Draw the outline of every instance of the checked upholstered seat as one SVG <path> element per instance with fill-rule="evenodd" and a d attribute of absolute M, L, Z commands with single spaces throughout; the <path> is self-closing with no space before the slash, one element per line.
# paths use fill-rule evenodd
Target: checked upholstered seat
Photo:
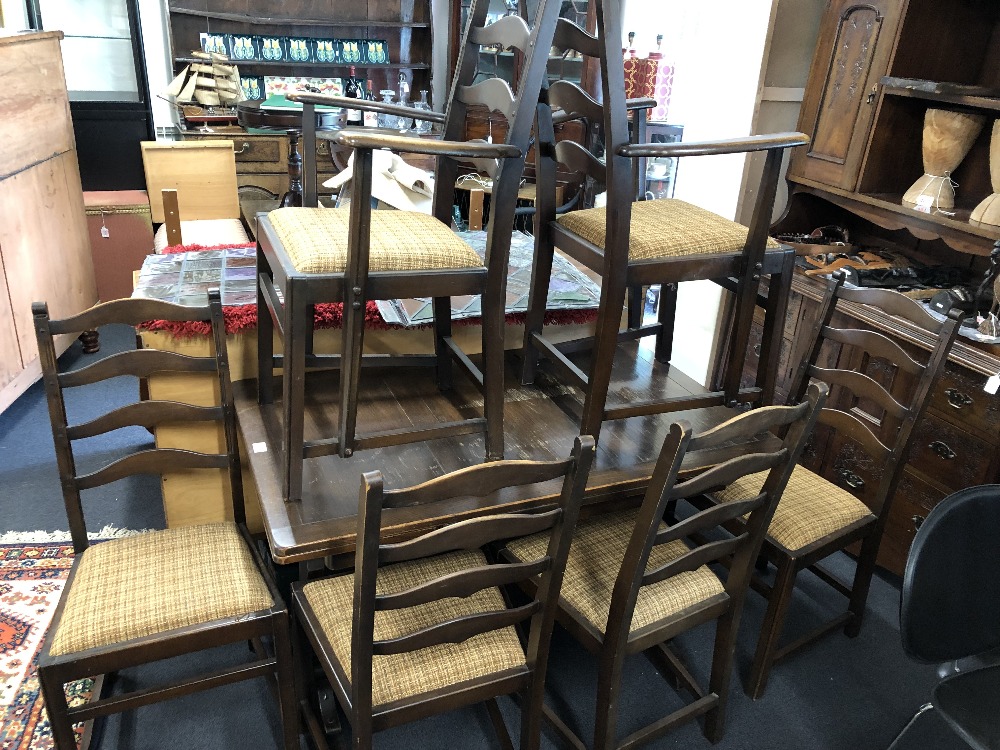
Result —
<path fill-rule="evenodd" d="M 156 531 L 109 541 L 89 547 L 83 553 L 49 652 L 53 655 L 68 654 L 118 643 L 183 627 L 269 609 L 274 601 L 235 523 L 226 522 Z"/>
<path fill-rule="evenodd" d="M 369 270 L 373 272 L 463 268 L 482 268 L 483 259 L 447 226 L 430 215 L 408 211 L 380 210 L 372 212 L 369 257 Z M 296 270 L 302 273 L 343 273 L 347 265 L 350 210 L 346 209 L 287 207 L 269 213 L 271 224 Z"/>
<path fill-rule="evenodd" d="M 796 466 L 778 505 L 768 530 L 768 538 L 791 552 L 801 550 L 833 533 L 843 530 L 861 520 L 874 517 L 869 508 L 850 493 L 802 466 Z M 745 496 L 747 489 L 762 484 L 766 476 L 762 473 L 746 476 L 716 495 L 720 500 L 727 501 Z"/>
<path fill-rule="evenodd" d="M 628 259 L 632 261 L 691 255 L 742 253 L 747 241 L 749 228 L 679 199 L 661 199 L 634 203 L 631 212 Z M 599 207 L 561 214 L 556 221 L 570 231 L 600 248 L 605 249 L 607 222 L 607 207 Z M 777 251 L 781 246 L 769 237 L 765 248 Z"/>
<path fill-rule="evenodd" d="M 459 644 L 443 644 L 405 653 L 372 657 L 372 704 L 378 706 L 510 669 L 526 668 L 525 656 L 513 626 L 481 634 Z M 397 638 L 435 624 L 483 611 L 504 611 L 505 605 L 499 589 L 492 587 L 479 591 L 467 598 L 454 597 L 404 609 L 376 613 L 374 637 L 379 640 Z M 335 653 L 344 674 L 351 675 L 351 633 L 354 604 L 355 576 L 351 574 L 305 584 L 303 591 Z M 395 593 L 443 576 L 486 565 L 485 555 L 478 550 L 456 552 L 425 559 L 383 567 L 378 572 L 377 594 Z M 544 533 L 543 551 L 539 557 L 543 556 L 549 535 Z"/>
<path fill-rule="evenodd" d="M 603 515 L 578 525 L 573 537 L 561 594 L 562 605 L 574 608 L 601 634 L 606 630 L 613 589 L 638 517 L 637 509 Z M 671 617 L 688 608 L 726 594 L 722 581 L 705 565 L 640 589 L 630 628 L 631 632 Z M 654 547 L 650 554 L 646 569 L 652 571 L 691 551 L 683 541 L 675 541 Z M 520 559 L 531 560 L 545 554 L 547 535 L 537 535 L 509 544 L 508 549 Z"/>

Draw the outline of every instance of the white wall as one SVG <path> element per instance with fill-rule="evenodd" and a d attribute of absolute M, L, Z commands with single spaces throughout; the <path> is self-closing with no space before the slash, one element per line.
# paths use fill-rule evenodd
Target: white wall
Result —
<path fill-rule="evenodd" d="M 684 126 L 684 140 L 688 142 L 718 138 L 741 137 L 750 133 L 755 106 L 772 0 L 625 0 L 623 32 L 636 31 L 635 45 L 640 56 L 655 48 L 655 35 L 662 33 L 664 61 L 675 65 L 674 86 L 667 120 Z M 703 384 L 707 378 L 713 347 L 721 289 L 711 282 L 691 282 L 680 285 L 673 365 Z M 730 219 L 736 217 L 745 156 L 691 157 L 680 162 L 675 197 L 703 207 Z"/>
<path fill-rule="evenodd" d="M 10 30 L 19 30 L 27 28 L 27 22 L 25 4 L 23 0 L 0 0 L 0 10 L 2 10 L 3 24 L 3 28 Z"/>
<path fill-rule="evenodd" d="M 175 110 L 171 104 L 156 95 L 165 89 L 172 77 L 172 69 L 169 53 L 168 35 L 165 17 L 165 2 L 161 0 L 138 0 L 150 96 L 154 128 L 169 127 L 176 123 Z"/>

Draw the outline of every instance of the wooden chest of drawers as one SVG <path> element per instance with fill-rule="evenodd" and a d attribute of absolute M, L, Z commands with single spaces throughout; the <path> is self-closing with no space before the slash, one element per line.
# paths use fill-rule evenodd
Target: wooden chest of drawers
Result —
<path fill-rule="evenodd" d="M 227 139 L 233 142 L 236 161 L 239 188 L 257 188 L 265 191 L 273 197 L 280 197 L 288 188 L 288 170 L 289 138 L 281 133 L 263 134 L 240 132 L 181 131 L 184 140 L 202 139 Z M 329 141 L 317 140 L 316 148 L 319 170 L 320 194 L 327 194 L 331 191 L 322 188 L 322 183 L 340 171 L 339 167 L 335 165 L 330 153 Z"/>
<path fill-rule="evenodd" d="M 893 499 L 878 559 L 879 565 L 901 576 L 916 528 L 939 501 L 956 490 L 972 485 L 1000 482 L 1000 396 L 987 394 L 983 389 L 989 374 L 1000 372 L 1000 357 L 970 345 L 968 341 L 959 337 L 945 370 L 933 391 L 927 413 L 916 427 L 915 437 L 901 483 Z M 873 465 L 859 445 L 818 432 L 803 457 L 802 463 L 866 501 L 878 482 L 880 467 Z M 802 354 L 801 348 L 815 320 L 816 303 L 822 292 L 822 284 L 803 277 L 794 277 L 777 379 L 776 400 L 785 401 L 794 371 Z M 832 325 L 839 327 L 870 328 L 890 334 L 908 348 L 927 350 L 930 344 L 921 334 L 876 311 L 854 305 L 839 306 Z M 745 383 L 749 384 L 756 373 L 758 350 L 750 355 L 744 367 Z M 903 377 L 896 377 L 892 389 L 897 392 L 909 386 Z M 756 320 L 753 333 L 759 342 L 762 320 Z M 836 359 L 838 352 L 824 352 L 825 358 Z M 895 374 L 888 372 L 883 377 L 893 378 Z"/>

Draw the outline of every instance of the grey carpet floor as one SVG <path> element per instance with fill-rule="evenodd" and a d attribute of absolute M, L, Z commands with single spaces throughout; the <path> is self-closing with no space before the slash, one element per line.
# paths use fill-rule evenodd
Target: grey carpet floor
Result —
<path fill-rule="evenodd" d="M 861 636 L 851 640 L 837 632 L 774 668 L 766 695 L 759 701 L 748 700 L 741 687 L 764 610 L 764 601 L 754 593 L 749 594 L 737 649 L 726 735 L 715 747 L 721 750 L 877 750 L 888 747 L 919 705 L 927 701 L 937 678 L 933 667 L 913 663 L 903 654 L 898 635 L 899 582 L 890 577 L 877 577 L 872 588 L 869 610 Z M 218 750 L 278 747 L 278 715 L 273 695 L 261 679 L 147 707 L 106 721 L 100 747 L 126 750 L 171 747 Z M 45 399 L 38 382 L 0 417 L 0 531 L 65 530 L 67 525 L 61 499 Z M 593 726 L 596 661 L 564 632 L 556 630 L 550 667 L 548 702 L 584 735 Z M 381 733 L 375 747 L 438 750 L 445 748 L 498 748 L 484 709 L 473 707 Z M 89 529 L 107 525 L 133 529 L 164 527 L 159 481 L 143 478 L 92 492 L 86 507 Z M 640 656 L 626 664 L 619 732 L 621 737 L 679 704 L 669 684 Z M 808 575 L 801 578 L 785 637 L 803 633 L 842 603 L 833 591 Z M 246 658 L 245 648 L 217 649 L 206 657 L 179 659 L 122 672 L 118 688 L 142 685 L 213 662 L 228 663 Z M 674 641 L 693 664 L 696 677 L 706 678 L 715 626 L 707 625 Z M 963 747 L 932 714 L 921 720 L 923 740 L 906 748 Z M 688 724 L 648 746 L 652 748 L 710 748 L 696 724 Z M 129 328 L 102 328 L 102 347 L 122 349 L 134 344 Z M 104 399 L 123 402 L 135 396 L 137 384 L 132 380 L 108 389 Z M 112 438 L 122 444 L 151 444 L 151 436 L 141 429 L 123 430 Z M 500 703 L 515 738 L 520 716 L 512 701 Z M 106 438 L 84 451 L 85 460 L 99 460 L 110 445 Z M 88 360 L 75 343 L 63 358 L 74 367 Z M 97 406 L 94 402 L 70 402 L 71 419 Z M 848 575 L 853 565 L 845 555 L 833 559 L 834 567 Z M 544 736 L 542 747 L 559 747 L 550 736 Z"/>

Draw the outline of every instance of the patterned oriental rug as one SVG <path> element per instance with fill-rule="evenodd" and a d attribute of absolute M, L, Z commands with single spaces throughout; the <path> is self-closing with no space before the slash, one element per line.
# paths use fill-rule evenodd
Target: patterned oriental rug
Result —
<path fill-rule="evenodd" d="M 32 532 L 25 534 L 0 534 L 0 749 L 5 750 L 39 750 L 53 747 L 48 717 L 44 711 L 37 671 L 37 658 L 46 632 L 51 622 L 74 559 L 73 545 L 67 541 L 48 541 L 54 538 L 68 538 L 68 534 L 48 534 L 44 532 Z M 77 705 L 88 700 L 91 694 L 92 680 L 81 680 L 66 687 L 70 705 Z M 104 529 L 98 536 L 106 538 L 135 532 Z M 77 726 L 78 733 L 82 733 L 82 726 Z"/>

